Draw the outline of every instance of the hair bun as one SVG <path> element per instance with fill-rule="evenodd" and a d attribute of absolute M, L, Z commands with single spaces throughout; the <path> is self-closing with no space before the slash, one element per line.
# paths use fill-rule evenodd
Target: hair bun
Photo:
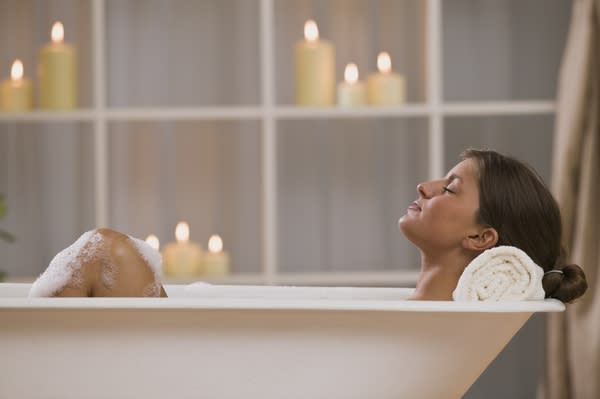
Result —
<path fill-rule="evenodd" d="M 579 272 L 583 273 L 583 270 L 579 265 L 575 264 L 567 264 L 563 266 L 562 269 L 564 273 L 570 273 Z"/>
<path fill-rule="evenodd" d="M 543 287 L 546 293 L 546 298 L 555 298 L 561 300 L 562 302 L 569 303 L 583 295 L 588 287 L 584 271 L 581 267 L 575 264 L 569 264 L 558 267 L 552 270 L 559 270 L 563 273 L 549 273 L 547 271 L 542 280 Z"/>

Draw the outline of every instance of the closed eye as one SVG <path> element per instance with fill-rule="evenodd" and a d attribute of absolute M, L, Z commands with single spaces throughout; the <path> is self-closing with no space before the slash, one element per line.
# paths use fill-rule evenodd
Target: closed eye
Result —
<path fill-rule="evenodd" d="M 456 194 L 456 192 L 450 189 L 446 186 L 444 186 L 442 191 L 444 192 L 442 193 L 446 193 L 447 192 L 452 194 Z"/>

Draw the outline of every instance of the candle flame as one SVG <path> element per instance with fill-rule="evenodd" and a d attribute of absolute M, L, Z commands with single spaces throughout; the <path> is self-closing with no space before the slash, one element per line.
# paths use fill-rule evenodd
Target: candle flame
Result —
<path fill-rule="evenodd" d="M 208 244 L 208 248 L 211 253 L 219 253 L 222 251 L 223 247 L 223 242 L 220 236 L 218 235 L 212 235 L 209 240 Z"/>
<path fill-rule="evenodd" d="M 154 234 L 150 234 L 145 240 L 145 241 L 149 246 L 158 251 L 160 246 L 160 243 L 158 238 Z"/>
<path fill-rule="evenodd" d="M 62 23 L 58 21 L 53 24 L 51 32 L 52 43 L 62 43 L 64 39 L 64 28 Z"/>
<path fill-rule="evenodd" d="M 391 60 L 390 55 L 386 52 L 382 52 L 378 55 L 377 60 L 377 66 L 379 71 L 383 73 L 389 73 L 391 70 Z"/>
<path fill-rule="evenodd" d="M 24 71 L 22 62 L 18 59 L 16 59 L 13 63 L 11 69 L 11 79 L 14 80 L 19 80 L 23 78 Z"/>
<path fill-rule="evenodd" d="M 359 74 L 357 66 L 355 63 L 349 63 L 345 68 L 344 74 L 344 78 L 347 83 L 351 84 L 355 84 L 358 80 Z"/>
<path fill-rule="evenodd" d="M 319 33 L 317 25 L 315 21 L 313 20 L 307 20 L 304 26 L 304 35 L 306 40 L 311 43 L 318 41 L 319 37 Z"/>
<path fill-rule="evenodd" d="M 176 239 L 178 243 L 183 243 L 188 242 L 190 233 L 189 230 L 189 225 L 185 222 L 179 222 L 176 226 L 175 233 Z"/>

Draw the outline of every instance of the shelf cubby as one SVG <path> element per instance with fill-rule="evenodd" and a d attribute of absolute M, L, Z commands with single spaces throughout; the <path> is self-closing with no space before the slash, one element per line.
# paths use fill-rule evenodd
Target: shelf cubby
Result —
<path fill-rule="evenodd" d="M 231 269 L 233 273 L 260 273 L 260 245 L 261 235 L 260 198 L 261 177 L 260 172 L 260 123 L 250 121 L 190 121 L 136 122 L 115 122 L 109 124 L 109 180 L 111 184 L 109 207 L 111 211 L 109 225 L 118 230 L 126 231 L 135 236 L 144 238 L 151 233 L 157 235 L 163 244 L 175 241 L 174 230 L 177 223 L 184 220 L 190 224 L 190 239 L 199 243 L 206 250 L 209 237 L 213 234 L 219 234 L 223 239 L 225 248 L 230 254 L 232 262 Z"/>

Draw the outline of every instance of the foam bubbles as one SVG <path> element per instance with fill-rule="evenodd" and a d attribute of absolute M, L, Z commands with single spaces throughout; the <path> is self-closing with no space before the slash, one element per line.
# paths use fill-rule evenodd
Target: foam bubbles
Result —
<path fill-rule="evenodd" d="M 113 261 L 107 257 L 102 258 L 102 270 L 101 277 L 102 283 L 106 288 L 110 289 L 114 287 L 116 278 L 117 271 Z"/>
<path fill-rule="evenodd" d="M 92 258 L 102 240 L 102 236 L 95 230 L 91 230 L 81 235 L 78 240 L 60 252 L 53 258 L 48 267 L 38 278 L 32 285 L 29 294 L 30 297 L 46 297 L 54 295 L 63 288 L 70 282 L 76 284 L 82 285 L 82 272 L 80 269 L 83 264 Z"/>
<path fill-rule="evenodd" d="M 152 248 L 149 244 L 142 240 L 129 236 L 129 238 L 132 242 L 142 257 L 150 266 L 154 273 L 156 281 L 160 281 L 162 277 L 162 256 L 156 249 Z"/>
<path fill-rule="evenodd" d="M 145 297 L 160 297 L 160 285 L 156 280 L 155 282 L 148 284 L 144 289 L 142 295 Z"/>

